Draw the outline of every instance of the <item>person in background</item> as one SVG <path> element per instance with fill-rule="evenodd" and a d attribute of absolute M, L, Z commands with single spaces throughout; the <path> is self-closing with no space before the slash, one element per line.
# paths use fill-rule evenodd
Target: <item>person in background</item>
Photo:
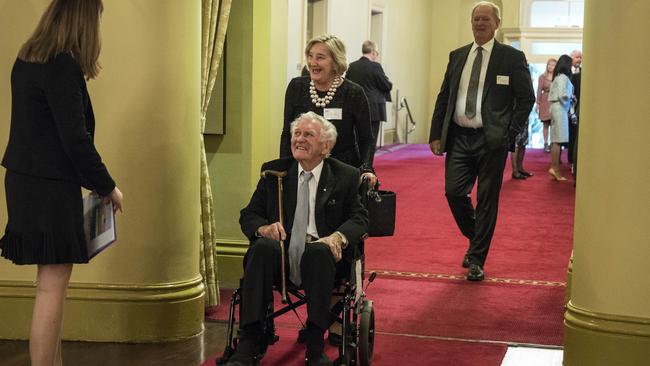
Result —
<path fill-rule="evenodd" d="M 496 225 L 500 190 L 508 151 L 514 143 L 515 137 L 523 131 L 535 100 L 531 77 L 524 53 L 510 46 L 499 43 L 494 37 L 501 20 L 499 6 L 487 1 L 480 1 L 474 7 L 470 15 L 474 42 L 451 52 L 442 85 L 435 104 L 429 139 L 431 151 L 438 156 L 446 152 L 445 171 L 445 194 L 455 220 L 461 232 L 469 241 L 469 245 L 461 265 L 468 268 L 467 280 L 480 281 L 484 279 L 484 266 Z M 477 207 L 473 208 L 470 193 L 478 180 Z"/>
<path fill-rule="evenodd" d="M 577 123 L 569 123 L 569 137 L 567 150 L 568 160 L 570 164 L 571 173 L 574 174 L 577 153 L 576 151 L 578 128 Z M 579 92 L 579 85 L 577 88 L 575 84 L 579 84 L 580 80 L 582 60 L 582 51 L 576 49 L 571 52 L 570 55 L 572 61 L 571 68 L 571 74 L 570 79 L 575 91 Z M 575 94 L 576 100 L 574 100 L 574 110 L 577 106 L 579 94 Z"/>
<path fill-rule="evenodd" d="M 380 127 L 380 123 L 387 120 L 386 109 L 386 102 L 391 100 L 390 92 L 392 88 L 392 84 L 386 75 L 381 65 L 377 60 L 379 54 L 375 42 L 368 40 L 362 43 L 362 57 L 358 60 L 351 63 L 345 76 L 350 80 L 360 85 L 364 90 L 368 99 L 370 108 L 370 118 L 373 136 L 374 136 L 374 145 L 376 146 L 379 134 Z"/>
<path fill-rule="evenodd" d="M 122 194 L 109 174 L 93 143 L 95 120 L 85 80 L 95 78 L 99 71 L 98 59 L 100 51 L 100 17 L 103 9 L 102 0 L 53 0 L 47 8 L 33 33 L 20 50 L 11 74 L 12 102 L 10 135 L 2 164 L 6 169 L 5 184 L 8 221 L 4 235 L 0 240 L 3 257 L 19 265 L 37 264 L 36 292 L 29 341 L 31 366 L 61 365 L 61 331 L 64 302 L 69 281 L 74 263 L 85 263 L 89 262 L 84 231 L 81 186 L 94 191 L 112 202 L 115 209 L 122 210 Z"/>
<path fill-rule="evenodd" d="M 551 126 L 551 165 L 548 171 L 553 178 L 558 181 L 566 181 L 559 169 L 561 149 L 560 144 L 568 143 L 569 137 L 569 111 L 573 94 L 573 86 L 570 80 L 571 72 L 571 58 L 567 55 L 562 55 L 558 60 L 553 73 L 553 80 L 549 94 L 548 99 L 550 103 L 550 110 L 552 119 Z"/>
<path fill-rule="evenodd" d="M 523 130 L 514 138 L 515 151 L 511 153 L 512 179 L 520 180 L 524 180 L 528 178 L 533 176 L 533 173 L 525 170 L 523 166 L 524 159 L 526 150 L 526 146 L 528 143 L 528 123 L 526 123 Z"/>
<path fill-rule="evenodd" d="M 374 149 L 368 100 L 361 86 L 342 77 L 348 67 L 345 46 L 341 40 L 332 35 L 322 35 L 309 41 L 305 49 L 309 76 L 302 76 L 292 79 L 286 89 L 284 108 L 284 123 L 280 146 L 280 157 L 291 156 L 291 144 L 290 123 L 301 114 L 310 111 L 315 112 L 334 124 L 338 133 L 338 141 L 331 153 L 332 157 L 360 169 L 363 176 L 367 176 L 373 186 L 376 181 L 372 164 Z"/>
<path fill-rule="evenodd" d="M 549 132 L 551 122 L 550 107 L 548 100 L 548 95 L 553 77 L 553 73 L 557 60 L 553 58 L 547 60 L 545 72 L 540 75 L 538 79 L 537 98 L 537 102 L 536 107 L 539 118 L 543 125 L 544 152 L 550 153 Z"/>

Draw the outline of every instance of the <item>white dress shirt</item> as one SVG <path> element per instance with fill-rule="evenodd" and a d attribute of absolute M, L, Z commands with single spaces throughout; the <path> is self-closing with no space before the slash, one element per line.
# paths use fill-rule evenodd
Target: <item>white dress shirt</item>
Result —
<path fill-rule="evenodd" d="M 481 112 L 482 98 L 485 81 L 486 73 L 494 43 L 494 38 L 480 47 L 483 47 L 481 69 L 479 79 L 477 99 L 476 114 L 473 118 L 469 118 L 465 115 L 465 111 L 467 92 L 471 75 L 472 67 L 477 54 L 478 43 L 474 42 L 472 46 L 462 71 L 456 102 L 455 115 L 454 119 L 457 124 L 463 127 L 474 128 L 479 128 L 483 127 Z"/>
<path fill-rule="evenodd" d="M 309 182 L 309 216 L 308 221 L 307 234 L 315 238 L 319 238 L 316 226 L 315 219 L 315 207 L 316 195 L 321 174 L 323 166 L 323 161 L 310 171 L 313 175 L 312 178 Z M 298 172 L 299 182 L 298 186 L 300 185 L 301 175 L 300 175 L 304 170 L 298 162 Z"/>

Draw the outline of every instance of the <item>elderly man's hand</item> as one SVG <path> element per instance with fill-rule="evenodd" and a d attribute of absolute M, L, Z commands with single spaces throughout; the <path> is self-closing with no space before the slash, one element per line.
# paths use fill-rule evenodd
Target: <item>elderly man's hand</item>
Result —
<path fill-rule="evenodd" d="M 319 239 L 318 242 L 321 242 L 329 246 L 330 250 L 335 258 L 335 262 L 339 262 L 342 258 L 342 251 L 343 241 L 340 235 L 334 233 L 334 234 Z"/>
<path fill-rule="evenodd" d="M 257 231 L 258 235 L 266 238 L 278 241 L 286 239 L 286 233 L 283 227 L 279 222 L 274 222 L 276 223 L 261 226 Z"/>
<path fill-rule="evenodd" d="M 432 140 L 430 144 L 430 148 L 434 155 L 438 155 L 439 156 L 443 155 L 442 151 L 441 150 L 441 141 L 439 140 Z"/>

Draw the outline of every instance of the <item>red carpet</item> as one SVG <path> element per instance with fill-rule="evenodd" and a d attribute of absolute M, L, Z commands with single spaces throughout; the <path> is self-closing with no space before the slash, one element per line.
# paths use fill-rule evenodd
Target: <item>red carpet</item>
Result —
<path fill-rule="evenodd" d="M 456 226 L 444 195 L 444 157 L 433 157 L 427 145 L 409 145 L 409 146 L 377 158 L 375 164 L 383 188 L 397 192 L 397 210 L 395 237 L 371 238 L 366 244 L 368 268 L 375 269 L 435 273 L 446 273 L 464 275 L 466 271 L 460 265 L 468 244 Z M 574 189 L 571 181 L 559 182 L 551 180 L 547 172 L 551 156 L 540 150 L 528 149 L 524 166 L 536 175 L 526 180 L 512 180 L 509 159 L 505 171 L 497 225 L 486 264 L 486 276 L 492 277 L 555 281 L 565 281 L 567 265 L 571 250 L 573 219 Z M 568 172 L 563 171 L 566 176 L 571 176 Z"/>
<path fill-rule="evenodd" d="M 477 284 L 464 280 L 465 270 L 460 265 L 468 243 L 456 227 L 444 196 L 444 158 L 435 158 L 425 145 L 412 145 L 375 158 L 376 169 L 383 188 L 397 192 L 397 214 L 395 236 L 383 238 L 370 238 L 366 244 L 366 269 L 378 271 L 379 276 L 366 292 L 375 305 L 377 330 L 374 365 L 500 365 L 509 342 L 551 345 L 562 345 L 565 280 L 572 239 L 574 192 L 572 181 L 555 183 L 546 172 L 550 156 L 539 150 L 529 150 L 525 162 L 526 169 L 536 174 L 526 181 L 512 180 L 509 160 L 506 168 L 500 203 L 499 219 L 486 266 L 486 280 Z M 276 321 L 282 340 L 270 349 L 262 365 L 300 365 L 305 348 L 294 343 L 299 323 L 293 314 L 287 314 Z M 224 303 L 209 317 L 225 321 L 230 292 L 225 290 L 221 297 Z M 337 350 L 329 348 L 328 353 L 333 359 Z"/>
<path fill-rule="evenodd" d="M 507 345 L 499 344 L 467 342 L 385 334 L 377 334 L 375 342 L 375 350 L 372 366 L 400 366 L 404 365 L 413 366 L 479 366 L 500 365 L 507 349 Z M 295 344 L 295 329 L 287 329 L 280 327 L 279 332 L 281 340 L 270 348 L 262 361 L 260 366 L 304 366 L 304 347 Z M 337 355 L 337 351 L 333 347 L 327 346 L 326 354 L 333 360 Z M 200 366 L 214 366 L 216 357 L 212 357 Z"/>

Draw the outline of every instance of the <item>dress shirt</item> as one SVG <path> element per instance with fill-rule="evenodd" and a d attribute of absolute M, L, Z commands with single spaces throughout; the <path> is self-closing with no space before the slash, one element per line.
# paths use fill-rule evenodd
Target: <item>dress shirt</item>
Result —
<path fill-rule="evenodd" d="M 315 211 L 316 195 L 321 174 L 323 166 L 323 161 L 321 161 L 315 168 L 311 170 L 313 176 L 309 183 L 309 217 L 308 221 L 307 234 L 315 238 L 319 238 L 316 226 L 315 219 Z M 305 171 L 299 163 L 298 166 L 298 178 L 302 172 Z"/>
<path fill-rule="evenodd" d="M 466 98 L 473 64 L 477 54 L 478 43 L 474 42 L 468 56 L 462 72 L 457 95 L 454 121 L 459 125 L 463 127 L 474 128 L 479 128 L 483 127 L 481 112 L 482 97 L 485 81 L 486 73 L 494 43 L 494 38 L 482 46 L 483 57 L 481 67 L 478 88 L 476 114 L 472 119 L 468 118 L 465 113 Z"/>

